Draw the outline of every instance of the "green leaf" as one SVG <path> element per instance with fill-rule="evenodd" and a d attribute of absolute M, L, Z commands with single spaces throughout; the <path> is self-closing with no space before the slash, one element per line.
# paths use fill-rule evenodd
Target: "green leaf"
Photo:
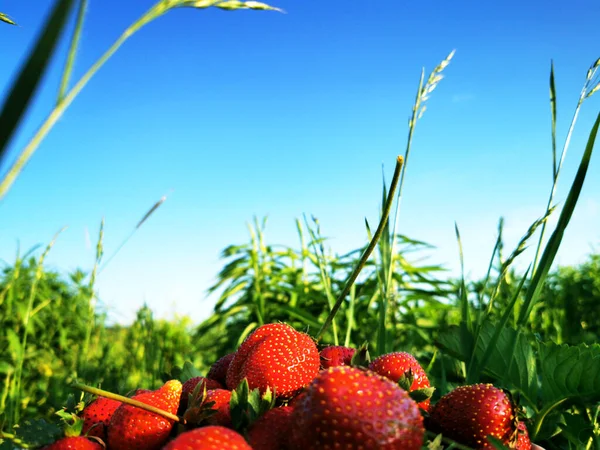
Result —
<path fill-rule="evenodd" d="M 508 450 L 508 447 L 504 446 L 501 440 L 492 436 L 487 436 L 487 440 L 491 443 L 492 447 L 497 450 Z"/>
<path fill-rule="evenodd" d="M 408 392 L 409 392 L 414 380 L 414 375 L 411 369 L 409 368 L 400 378 L 397 383 L 399 387 Z"/>
<path fill-rule="evenodd" d="M 566 399 L 582 397 L 589 401 L 600 399 L 600 344 L 589 345 L 581 344 L 576 346 L 560 345 L 551 342 L 540 345 L 539 352 L 541 367 L 542 391 L 545 403 L 554 403 Z"/>
<path fill-rule="evenodd" d="M 30 53 L 29 57 L 19 73 L 8 94 L 0 112 L 0 165 L 7 150 L 8 145 L 36 90 L 50 62 L 50 58 L 54 51 L 65 25 L 74 0 L 59 0 L 56 4 L 42 32 L 38 38 L 34 48 Z"/>
<path fill-rule="evenodd" d="M 247 379 L 244 379 L 232 393 L 230 403 L 231 416 L 234 429 L 241 433 L 245 433 L 255 421 L 267 411 L 274 407 L 275 401 L 275 396 L 269 387 L 262 395 L 257 387 L 250 391 Z"/>
<path fill-rule="evenodd" d="M 415 390 L 409 392 L 410 397 L 416 402 L 419 403 L 425 401 L 433 396 L 433 394 L 435 391 L 435 387 L 430 387 L 426 388 L 423 388 Z"/>
<path fill-rule="evenodd" d="M 32 447 L 40 447 L 51 444 L 63 435 L 63 430 L 56 424 L 49 423 L 42 419 L 37 420 L 27 420 L 16 426 L 14 432 L 20 444 L 26 444 Z"/>
<path fill-rule="evenodd" d="M 483 372 L 492 375 L 497 379 L 512 385 L 523 393 L 528 400 L 535 402 L 537 395 L 537 372 L 535 356 L 533 350 L 526 337 L 515 330 L 507 327 L 502 330 L 493 349 L 487 365 Z M 440 348 L 461 361 L 467 361 L 471 354 L 463 347 L 459 328 L 455 326 L 440 334 L 436 343 Z M 496 327 L 490 321 L 484 321 L 475 349 L 476 359 L 481 359 L 493 338 Z M 512 344 L 516 339 L 516 345 L 513 353 Z"/>
<path fill-rule="evenodd" d="M 368 341 L 365 341 L 355 352 L 352 357 L 350 365 L 353 367 L 368 367 L 371 361 L 371 358 L 368 349 Z"/>
<path fill-rule="evenodd" d="M 191 362 L 187 361 L 186 361 L 179 375 L 178 379 L 183 383 L 187 381 L 192 378 L 198 377 L 199 376 L 203 376 L 203 374 L 197 369 L 194 366 Z"/>
<path fill-rule="evenodd" d="M 585 448 L 588 443 L 594 436 L 594 428 L 590 423 L 586 421 L 582 415 L 578 414 L 578 415 L 567 413 L 563 414 L 564 423 L 559 423 L 558 425 L 561 429 L 564 436 L 573 444 L 578 448 Z"/>

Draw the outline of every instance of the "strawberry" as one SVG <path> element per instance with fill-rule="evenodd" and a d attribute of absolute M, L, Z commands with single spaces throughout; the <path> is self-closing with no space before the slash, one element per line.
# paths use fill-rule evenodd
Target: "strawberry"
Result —
<path fill-rule="evenodd" d="M 123 404 L 117 408 L 112 417 L 108 429 L 108 443 L 111 450 L 141 449 L 148 450 L 158 450 L 164 445 L 173 427 L 174 421 L 156 414 L 127 404 Z M 182 390 L 182 384 L 176 380 L 170 380 L 159 389 L 153 392 L 140 394 L 133 397 L 134 399 L 173 414 L 177 412 Z"/>
<path fill-rule="evenodd" d="M 182 392 L 180 405 L 179 409 L 179 413 L 183 413 L 187 407 L 190 395 L 194 390 L 198 384 L 202 383 L 204 386 L 199 387 L 201 393 L 205 386 L 207 390 L 218 389 L 222 389 L 223 387 L 219 382 L 211 379 L 208 379 L 204 377 L 199 376 L 190 379 L 185 382 L 182 387 Z"/>
<path fill-rule="evenodd" d="M 252 448 L 239 433 L 227 428 L 219 426 L 208 426 L 195 429 L 181 434 L 167 445 L 163 450 L 187 450 L 191 449 L 198 450 L 223 450 L 227 449 L 234 450 L 252 450 Z"/>
<path fill-rule="evenodd" d="M 356 349 L 343 346 L 328 346 L 321 350 L 320 355 L 320 361 L 322 369 L 326 369 L 330 367 L 343 366 L 345 365 L 348 366 L 351 364 L 352 357 L 355 353 Z"/>
<path fill-rule="evenodd" d="M 369 369 L 395 382 L 399 382 L 403 376 L 412 376 L 413 380 L 408 392 L 430 387 L 430 382 L 425 372 L 413 355 L 405 352 L 395 352 L 382 355 L 377 358 L 370 363 Z M 429 411 L 430 403 L 430 399 L 428 398 L 418 404 L 420 408 Z M 410 375 L 406 374 L 410 371 Z"/>
<path fill-rule="evenodd" d="M 296 404 L 292 413 L 291 450 L 299 450 L 310 449 L 315 450 L 339 448 L 349 449 L 420 450 L 423 443 L 424 430 L 423 425 L 423 418 L 417 405 L 409 396 L 407 392 L 391 381 L 371 371 L 352 367 L 341 366 L 322 370 Z"/>
<path fill-rule="evenodd" d="M 226 381 L 227 371 L 232 360 L 236 353 L 230 353 L 221 358 L 214 363 L 209 370 L 205 378 L 211 379 L 217 381 L 223 385 L 226 385 Z"/>
<path fill-rule="evenodd" d="M 288 406 L 284 406 L 270 409 L 254 423 L 248 433 L 248 441 L 253 449 L 266 450 L 286 450 L 288 447 L 287 442 L 288 442 L 292 424 L 292 416 L 293 408 Z"/>
<path fill-rule="evenodd" d="M 441 398 L 430 411 L 429 426 L 432 431 L 439 433 L 462 444 L 478 449 L 490 450 L 494 448 L 485 437 L 492 436 L 498 439 L 511 448 L 522 448 L 517 446 L 519 435 L 526 433 L 518 432 L 519 425 L 514 406 L 506 393 L 490 384 L 476 384 L 456 388 Z M 521 441 L 524 449 L 530 448 L 531 443 L 523 437 Z"/>
<path fill-rule="evenodd" d="M 532 445 L 531 441 L 529 437 L 527 428 L 524 422 L 519 421 L 517 427 L 517 437 L 516 450 L 532 450 Z"/>
<path fill-rule="evenodd" d="M 306 334 L 297 331 L 288 325 L 280 323 L 274 323 L 261 326 L 248 336 L 238 349 L 229 366 L 226 380 L 228 389 L 235 389 L 245 377 L 248 381 L 250 389 L 258 388 L 262 393 L 269 387 L 276 392 L 277 397 L 284 399 L 292 397 L 297 391 L 311 382 L 319 371 L 319 352 L 312 338 Z"/>
<path fill-rule="evenodd" d="M 82 412 L 83 426 L 80 434 L 91 436 L 96 436 L 103 440 L 106 440 L 106 429 L 114 412 L 121 404 L 121 402 L 103 397 L 98 397 L 98 398 L 85 407 Z"/>
<path fill-rule="evenodd" d="M 231 427 L 232 425 L 230 407 L 231 391 L 221 389 L 207 390 L 205 403 L 214 402 L 214 403 L 210 408 L 216 411 L 216 413 L 208 417 L 207 423 L 213 425 L 219 425 L 227 427 Z"/>
<path fill-rule="evenodd" d="M 65 437 L 58 440 L 52 444 L 48 446 L 44 447 L 44 450 L 103 450 L 103 446 L 98 443 L 99 442 L 94 442 L 82 436 L 78 436 L 76 437 Z"/>

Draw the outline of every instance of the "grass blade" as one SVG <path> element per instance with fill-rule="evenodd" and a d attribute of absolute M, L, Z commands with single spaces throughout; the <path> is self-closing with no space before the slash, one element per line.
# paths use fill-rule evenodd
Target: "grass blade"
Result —
<path fill-rule="evenodd" d="M 87 8 L 87 0 L 80 0 L 77 15 L 77 19 L 70 45 L 66 63 L 64 68 L 58 95 L 58 104 L 62 101 L 67 90 L 70 78 L 75 61 L 75 57 L 79 43 L 81 33 L 83 26 L 84 19 Z"/>
<path fill-rule="evenodd" d="M 333 320 L 343 301 L 348 294 L 352 285 L 367 262 L 371 254 L 380 238 L 390 213 L 394 195 L 398 182 L 401 170 L 404 162 L 403 157 L 398 156 L 395 169 L 387 199 L 378 227 L 372 239 L 362 255 L 358 263 L 349 277 L 346 282 L 343 290 L 338 297 L 334 306 L 323 324 L 316 337 L 316 341 L 320 340 Z"/>
<path fill-rule="evenodd" d="M 17 25 L 9 16 L 3 13 L 0 13 L 0 21 L 13 25 Z"/>
<path fill-rule="evenodd" d="M 38 38 L 34 47 L 12 86 L 0 113 L 0 165 L 2 162 L 8 145 L 19 124 L 49 64 L 50 59 L 56 48 L 59 39 L 65 27 L 66 21 L 73 4 L 73 0 L 59 0 L 50 15 L 42 32 Z"/>
<path fill-rule="evenodd" d="M 125 238 L 117 248 L 103 264 L 99 269 L 97 273 L 100 274 L 112 260 L 121 250 L 139 229 L 148 219 L 167 199 L 167 195 L 165 195 L 155 203 L 142 218 L 136 225 L 129 235 Z"/>
<path fill-rule="evenodd" d="M 560 216 L 555 230 L 549 240 L 540 260 L 540 263 L 531 281 L 518 322 L 522 327 L 526 322 L 531 310 L 537 299 L 542 288 L 543 283 L 548 273 L 560 246 L 565 230 L 569 223 L 581 192 L 590 162 L 596 138 L 600 124 L 600 115 L 599 113 L 591 132 L 575 178 Z"/>
<path fill-rule="evenodd" d="M 471 329 L 471 317 L 469 305 L 468 296 L 465 280 L 464 267 L 464 256 L 462 243 L 459 230 L 457 223 L 455 223 L 455 232 L 458 245 L 461 271 L 460 292 L 460 306 L 461 313 L 460 330 L 461 344 L 462 348 L 466 350 L 466 354 L 471 355 L 471 361 L 467 369 L 467 374 L 471 370 L 469 370 L 474 360 L 475 345 L 473 337 L 470 331 Z"/>
<path fill-rule="evenodd" d="M 556 113 L 557 109 L 556 100 L 556 93 L 554 73 L 554 67 L 553 62 L 551 62 L 550 85 L 550 95 L 551 117 L 551 133 L 552 145 L 553 167 L 553 179 L 557 176 L 557 172 L 556 135 Z"/>

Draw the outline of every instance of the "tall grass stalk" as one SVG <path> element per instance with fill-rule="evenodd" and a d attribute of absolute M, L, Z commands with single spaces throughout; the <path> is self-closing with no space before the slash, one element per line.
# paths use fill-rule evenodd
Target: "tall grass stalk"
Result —
<path fill-rule="evenodd" d="M 96 303 L 95 286 L 97 271 L 104 253 L 103 247 L 104 227 L 105 222 L 103 218 L 100 225 L 99 235 L 97 243 L 95 260 L 88 285 L 89 293 L 89 300 L 88 317 L 85 337 L 82 354 L 84 360 L 84 364 L 87 364 L 89 357 L 89 347 L 92 331 L 95 327 L 95 309 Z"/>
<path fill-rule="evenodd" d="M 320 226 L 318 219 L 313 216 L 312 218 L 314 226 L 316 230 L 311 227 L 305 215 L 304 220 L 308 231 L 311 237 L 311 242 L 310 244 L 313 248 L 313 254 L 315 255 L 321 283 L 324 288 L 330 311 L 333 309 L 336 300 L 333 294 L 331 281 L 331 277 L 327 271 L 327 263 L 324 245 L 323 243 L 324 239 L 321 233 Z M 334 345 L 339 345 L 339 338 L 337 321 L 333 317 L 332 322 L 332 330 Z"/>
<path fill-rule="evenodd" d="M 402 156 L 398 156 L 396 162 L 396 166 L 387 198 L 388 200 L 382 211 L 382 216 L 376 231 L 367 247 L 347 280 L 342 291 L 337 298 L 336 302 L 316 336 L 318 342 L 323 336 L 327 329 L 331 324 L 341 305 L 350 291 L 351 287 L 356 280 L 361 271 L 365 265 L 378 242 L 386 225 L 391 210 L 394 194 L 397 187 L 400 174 L 404 161 Z"/>
<path fill-rule="evenodd" d="M 27 350 L 27 343 L 29 335 L 29 329 L 30 319 L 32 315 L 33 307 L 37 292 L 37 287 L 44 273 L 43 266 L 46 257 L 54 245 L 59 236 L 66 228 L 66 227 L 58 231 L 39 258 L 37 263 L 35 275 L 33 282 L 31 286 L 28 300 L 27 307 L 23 321 L 23 334 L 19 350 L 15 375 L 12 381 L 10 396 L 11 397 L 10 408 L 8 418 L 8 422 L 9 428 L 18 423 L 20 418 L 20 400 L 21 382 L 23 371 L 24 362 Z"/>
<path fill-rule="evenodd" d="M 546 208 L 546 216 L 550 211 L 553 204 L 563 163 L 569 148 L 574 128 L 584 101 L 600 89 L 600 80 L 595 78 L 596 73 L 600 67 L 600 57 L 590 67 L 587 72 L 585 82 L 580 94 L 565 140 L 561 153 L 560 158 L 557 165 L 556 142 L 556 117 L 557 109 L 556 94 L 553 63 L 551 64 L 550 79 L 551 132 L 553 169 L 552 170 L 552 184 Z M 532 277 L 534 277 L 536 272 L 547 224 L 545 221 L 542 225 L 533 263 Z"/>
<path fill-rule="evenodd" d="M 74 65 L 82 29 L 87 8 L 87 0 L 80 0 L 78 5 L 77 18 L 74 31 L 71 40 L 64 69 L 62 76 L 57 99 L 57 103 L 61 102 L 67 90 Z"/>
<path fill-rule="evenodd" d="M 25 113 L 49 64 L 65 25 L 74 0 L 59 0 L 53 9 L 28 58 L 10 89 L 0 111 L 0 165 L 7 152 L 9 143 Z M 6 189 L 4 179 L 0 184 L 0 201 Z"/>
<path fill-rule="evenodd" d="M 131 239 L 141 227 L 149 218 L 153 214 L 157 211 L 160 206 L 166 201 L 168 195 L 164 195 L 151 207 L 137 223 L 129 234 L 123 240 L 116 249 L 99 268 L 97 273 L 99 274 L 103 272 L 103 271 L 116 256 Z M 101 227 L 101 234 L 100 238 L 101 240 L 103 233 L 104 221 L 103 219 Z M 95 278 L 97 269 L 96 264 L 92 273 Z M 98 255 L 98 251 L 97 254 L 96 263 L 99 264 Z M 103 255 L 103 248 L 98 249 L 102 251 L 100 257 Z M 98 244 L 101 245 L 100 240 Z"/>
<path fill-rule="evenodd" d="M 215 7 L 228 10 L 246 9 L 267 10 L 279 10 L 263 3 L 257 2 L 206 0 L 191 1 L 181 0 L 160 0 L 149 9 L 137 20 L 124 31 L 121 35 L 72 87 L 63 96 L 59 96 L 59 100 L 28 143 L 22 150 L 0 182 L 0 200 L 2 200 L 18 176 L 46 136 L 73 101 L 90 80 L 98 71 L 127 40 L 146 25 L 174 8 L 183 7 L 203 9 L 210 7 Z M 22 105 L 19 98 L 9 97 L 0 117 L 0 124 L 5 116 L 10 117 L 10 123 L 0 127 L 0 152 L 4 147 L 5 143 L 14 131 L 25 107 L 26 103 Z M 20 76 L 15 85 L 29 82 L 26 77 Z M 65 66 L 65 73 L 70 73 L 73 61 Z M 62 0 L 65 5 L 69 5 L 72 1 Z M 79 26 L 74 30 L 77 35 L 81 30 Z M 17 114 L 9 113 L 17 107 Z M 59 22 L 61 31 L 65 23 Z M 48 51 L 46 56 L 48 59 L 52 51 Z M 75 51 L 72 45 L 70 54 Z M 63 81 L 69 78 L 63 75 Z M 61 13 L 67 14 L 61 9 Z M 58 10 L 62 7 L 57 5 Z"/>
<path fill-rule="evenodd" d="M 431 73 L 425 83 L 425 73 L 423 68 L 420 76 L 418 88 L 409 123 L 408 137 L 405 152 L 403 157 L 404 161 L 400 176 L 392 232 L 389 231 L 388 221 L 383 233 L 381 262 L 383 274 L 383 283 L 379 283 L 382 293 L 378 331 L 377 350 L 379 354 L 385 353 L 387 344 L 387 313 L 393 294 L 393 276 L 396 259 L 396 242 L 399 214 L 409 156 L 411 151 L 413 138 L 417 122 L 423 115 L 426 109 L 426 103 L 430 95 L 443 78 L 442 72 L 447 67 L 454 55 L 454 49 Z M 384 204 L 385 202 L 385 189 L 384 191 Z"/>

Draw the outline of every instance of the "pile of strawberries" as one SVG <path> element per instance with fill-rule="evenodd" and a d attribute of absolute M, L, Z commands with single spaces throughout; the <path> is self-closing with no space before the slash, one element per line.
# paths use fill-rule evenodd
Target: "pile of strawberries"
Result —
<path fill-rule="evenodd" d="M 249 335 L 235 353 L 227 355 L 215 362 L 205 377 L 194 377 L 186 381 L 171 380 L 155 391 L 137 390 L 132 399 L 155 408 L 151 411 L 126 403 L 99 396 L 81 412 L 83 427 L 81 435 L 62 438 L 45 449 L 176 450 L 243 450 L 378 449 L 418 450 L 422 448 L 457 448 L 494 449 L 490 436 L 509 448 L 527 450 L 532 448 L 524 422 L 519 420 L 516 406 L 505 392 L 489 384 L 462 386 L 445 395 L 434 406 L 429 403 L 433 390 L 425 372 L 413 356 L 402 352 L 385 354 L 368 363 L 364 347 L 358 350 L 337 346 L 329 346 L 319 351 L 313 339 L 285 324 L 278 323 L 263 325 Z"/>

